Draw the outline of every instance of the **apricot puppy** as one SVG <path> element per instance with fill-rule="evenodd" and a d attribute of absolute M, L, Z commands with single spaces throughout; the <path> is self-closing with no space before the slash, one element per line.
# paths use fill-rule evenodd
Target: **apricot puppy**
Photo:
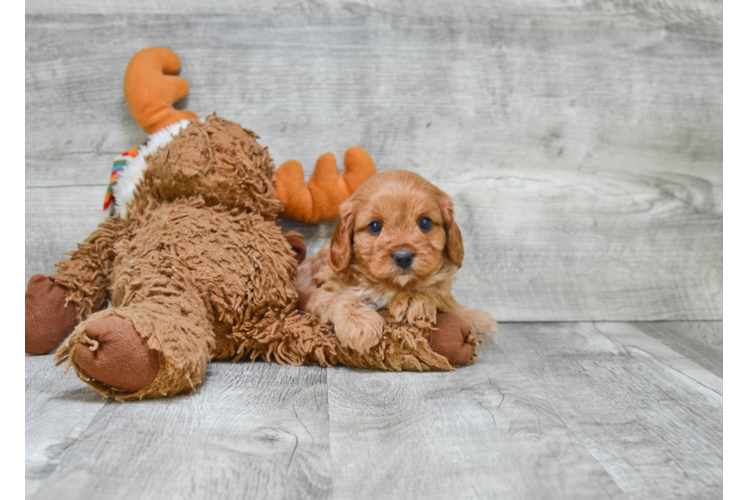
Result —
<path fill-rule="evenodd" d="M 435 321 L 437 312 L 458 314 L 477 332 L 492 332 L 498 329 L 496 321 L 486 312 L 460 305 L 451 294 L 451 286 L 456 272 L 462 263 L 464 252 L 460 230 L 455 223 L 453 202 L 450 197 L 418 174 L 402 170 L 380 172 L 368 180 L 340 207 L 340 218 L 330 242 L 301 265 L 296 281 L 301 307 L 319 316 L 321 321 L 332 323 L 342 345 L 364 354 L 380 342 L 385 321 L 378 311 L 385 309 L 398 321 L 407 321 L 420 327 Z"/>

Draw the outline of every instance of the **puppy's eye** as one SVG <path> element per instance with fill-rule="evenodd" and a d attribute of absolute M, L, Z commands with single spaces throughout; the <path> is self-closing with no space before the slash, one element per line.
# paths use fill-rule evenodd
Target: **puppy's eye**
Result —
<path fill-rule="evenodd" d="M 420 229 L 424 231 L 428 231 L 432 228 L 433 222 L 430 218 L 424 216 L 419 219 L 419 220 L 418 224 Z"/>
<path fill-rule="evenodd" d="M 377 235 L 381 232 L 382 228 L 382 224 L 379 220 L 374 220 L 368 225 L 368 229 L 371 234 L 373 235 Z"/>

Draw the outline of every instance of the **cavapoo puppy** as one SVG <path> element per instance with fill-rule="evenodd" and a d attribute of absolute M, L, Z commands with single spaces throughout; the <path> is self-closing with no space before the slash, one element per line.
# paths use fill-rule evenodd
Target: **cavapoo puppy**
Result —
<path fill-rule="evenodd" d="M 340 207 L 340 218 L 330 242 L 301 265 L 296 282 L 300 297 L 300 307 L 319 316 L 322 322 L 331 322 L 342 345 L 364 353 L 380 342 L 385 321 L 377 311 L 385 309 L 397 320 L 423 326 L 434 321 L 438 312 L 459 314 L 476 332 L 498 331 L 497 322 L 488 314 L 479 310 L 462 306 L 451 295 L 451 286 L 456 272 L 462 263 L 464 251 L 461 235 L 454 218 L 454 204 L 450 197 L 418 174 L 402 170 L 380 172 L 368 180 Z"/>

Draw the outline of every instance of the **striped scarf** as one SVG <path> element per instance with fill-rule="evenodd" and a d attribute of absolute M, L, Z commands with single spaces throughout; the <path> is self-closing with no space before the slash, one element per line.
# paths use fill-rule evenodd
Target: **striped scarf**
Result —
<path fill-rule="evenodd" d="M 110 178 L 110 182 L 106 192 L 103 210 L 105 214 L 110 216 L 115 214 L 115 197 L 113 192 L 113 188 L 117 180 L 119 174 L 122 172 L 126 165 L 128 158 L 134 158 L 138 153 L 139 148 L 137 147 L 124 153 L 114 161 Z"/>

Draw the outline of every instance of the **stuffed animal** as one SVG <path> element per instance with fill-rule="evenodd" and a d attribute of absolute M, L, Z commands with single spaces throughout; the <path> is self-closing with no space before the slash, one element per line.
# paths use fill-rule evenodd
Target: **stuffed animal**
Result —
<path fill-rule="evenodd" d="M 306 249 L 299 233 L 283 234 L 275 219 L 279 214 L 309 222 L 334 219 L 339 204 L 375 172 L 374 163 L 364 149 L 350 148 L 344 157 L 344 173 L 340 176 L 332 154 L 322 155 L 307 185 L 299 162 L 287 162 L 274 173 L 272 160 L 253 132 L 213 114 L 201 122 L 192 112 L 175 110 L 171 105 L 188 94 L 187 81 L 175 75 L 181 65 L 178 56 L 167 48 L 147 48 L 134 56 L 127 69 L 123 88 L 135 121 L 150 135 L 147 144 L 128 152 L 116 163 L 104 206 L 112 213 L 50 276 L 32 276 L 26 291 L 26 353 L 45 354 L 57 348 L 56 361 L 73 367 L 79 377 L 102 394 L 124 400 L 162 397 L 190 391 L 204 380 L 207 363 L 213 359 L 244 359 L 327 366 L 340 364 L 388 370 L 448 370 L 472 360 L 478 340 L 466 324 L 456 315 L 440 315 L 434 323 L 415 325 L 389 321 L 383 341 L 365 355 L 343 348 L 329 325 L 321 325 L 315 315 L 299 313 L 294 279 Z"/>

